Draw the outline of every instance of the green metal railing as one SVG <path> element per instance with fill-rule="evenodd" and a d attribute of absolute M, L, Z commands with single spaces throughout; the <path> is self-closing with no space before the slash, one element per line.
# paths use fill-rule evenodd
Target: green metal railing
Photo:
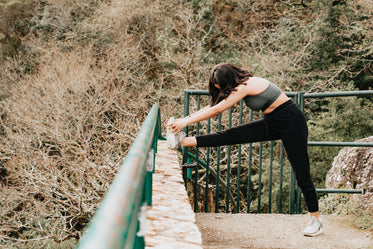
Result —
<path fill-rule="evenodd" d="M 159 104 L 155 104 L 151 109 L 127 155 L 95 215 L 89 225 L 86 233 L 79 244 L 79 249 L 90 249 L 137 248 L 144 248 L 144 240 L 143 235 L 138 233 L 140 226 L 139 219 L 141 215 L 141 208 L 144 204 L 151 205 L 152 199 L 152 176 L 154 169 L 155 154 L 157 151 L 157 141 L 161 136 L 161 125 Z"/>
<path fill-rule="evenodd" d="M 209 208 L 207 203 L 203 206 L 204 210 L 199 210 L 198 201 L 202 196 L 198 196 L 197 189 L 199 187 L 204 189 L 203 199 L 206 201 L 213 190 L 214 196 L 215 213 L 222 209 L 226 212 L 241 212 L 245 210 L 240 210 L 242 192 L 241 185 L 242 160 L 246 159 L 247 168 L 246 200 L 246 212 L 250 212 L 252 196 L 256 195 L 257 209 L 253 212 L 262 213 L 262 186 L 268 188 L 268 213 L 272 213 L 274 170 L 274 164 L 277 163 L 278 172 L 277 172 L 278 189 L 276 193 L 278 201 L 277 206 L 278 212 L 282 214 L 283 208 L 283 189 L 285 186 L 289 189 L 289 214 L 301 213 L 301 191 L 296 186 L 295 176 L 292 170 L 290 170 L 290 177 L 285 179 L 284 166 L 284 149 L 281 141 L 272 141 L 264 143 L 260 141 L 254 149 L 254 144 L 248 144 L 248 148 L 243 148 L 243 145 L 239 145 L 234 149 L 238 152 L 238 156 L 234 159 L 235 163 L 237 180 L 233 184 L 231 180 L 232 152 L 232 146 L 226 146 L 223 153 L 223 146 L 216 148 L 215 156 L 212 160 L 212 148 L 206 148 L 202 157 L 201 149 L 194 149 L 183 148 L 183 162 L 185 175 L 185 179 L 193 179 L 194 197 L 194 210 L 208 212 Z M 373 96 L 373 90 L 365 91 L 338 92 L 328 93 L 310 93 L 298 92 L 286 93 L 304 112 L 305 98 L 311 98 L 342 97 L 351 96 Z M 193 105 L 196 110 L 200 110 L 201 102 L 208 103 L 209 100 L 202 96 L 208 96 L 208 91 L 202 90 L 185 90 L 184 95 L 184 116 L 188 116 L 190 111 L 190 103 L 193 99 Z M 373 147 L 373 143 L 345 142 L 313 141 L 309 141 L 308 146 L 337 146 L 360 147 Z M 238 125 L 242 124 L 244 106 L 242 99 L 238 107 L 230 108 L 228 112 L 228 119 L 225 123 L 227 128 L 232 127 L 232 113 L 236 112 L 236 120 L 238 114 Z M 363 194 L 365 190 L 359 189 L 317 189 L 317 193 L 345 193 L 350 194 L 354 193 Z M 263 163 L 269 166 L 268 175 L 268 186 L 262 185 Z M 252 173 L 254 165 L 254 159 L 256 159 L 255 166 L 257 171 L 256 178 L 258 190 L 253 191 L 252 186 Z M 221 158 L 224 154 L 226 170 L 225 180 L 220 176 L 221 170 Z M 217 124 L 213 126 L 218 131 L 222 129 L 222 113 L 217 117 Z M 204 127 L 204 133 L 210 133 L 212 129 L 212 120 L 207 120 L 207 127 Z M 200 134 L 201 124 L 197 123 L 193 135 Z M 279 150 L 278 160 L 274 160 L 274 149 Z M 199 172 L 202 172 L 205 183 L 201 184 L 202 179 L 198 179 Z M 250 111 L 250 122 L 254 119 L 254 112 Z M 264 158 L 265 152 L 269 157 L 269 161 Z M 234 193 L 232 193 L 232 184 L 236 188 Z M 187 126 L 184 131 L 188 135 L 189 131 Z M 226 196 L 223 200 L 219 199 L 222 194 Z M 242 157 L 243 152 L 248 155 L 247 158 Z M 257 154 L 253 154 L 255 148 Z M 257 113 L 256 117 L 262 116 Z M 211 162 L 215 163 L 213 168 Z M 210 190 L 212 184 L 214 189 Z M 197 97 L 192 99 L 191 96 Z M 221 188 L 223 184 L 224 189 Z"/>

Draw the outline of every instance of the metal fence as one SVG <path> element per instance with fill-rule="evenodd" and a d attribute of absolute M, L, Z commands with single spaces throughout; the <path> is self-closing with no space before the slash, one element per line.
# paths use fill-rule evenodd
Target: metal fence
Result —
<path fill-rule="evenodd" d="M 199 149 L 183 148 L 183 168 L 185 180 L 193 188 L 192 200 L 195 211 L 213 212 L 219 212 L 223 209 L 227 212 L 272 212 L 274 203 L 278 212 L 282 214 L 284 205 L 288 205 L 286 209 L 291 214 L 302 212 L 301 201 L 301 191 L 296 185 L 294 172 L 284 165 L 289 163 L 284 158 L 284 149 L 281 141 L 271 141 L 244 145 L 230 146 L 223 146 L 215 148 L 207 148 L 203 151 Z M 336 92 L 326 93 L 313 93 L 295 92 L 286 93 L 304 112 L 305 98 L 320 98 L 356 96 L 373 96 L 373 90 L 365 91 Z M 201 107 L 201 103 L 208 104 L 208 91 L 200 90 L 184 90 L 184 117 L 189 115 L 191 105 L 197 112 Z M 210 133 L 213 128 L 218 131 L 223 128 L 222 121 L 222 113 L 217 118 L 208 120 L 206 124 L 197 123 L 194 129 L 185 128 L 186 135 L 199 135 L 202 129 L 204 133 Z M 228 117 L 224 121 L 224 128 L 232 128 L 232 115 L 240 125 L 243 121 L 243 113 L 245 108 L 241 99 L 238 107 L 231 107 L 228 112 Z M 337 146 L 360 147 L 373 147 L 373 143 L 318 141 L 309 141 L 308 146 Z M 363 194 L 364 189 L 317 189 L 317 193 L 352 193 Z M 250 111 L 250 117 L 249 121 L 262 116 L 261 114 Z M 263 183 L 263 166 L 267 167 L 265 183 Z M 283 198 L 285 194 L 289 195 L 289 202 L 284 204 Z M 241 175 L 243 168 L 247 171 L 244 180 Z M 265 208 L 261 205 L 264 197 L 266 201 Z M 266 188 L 266 197 L 262 193 L 262 188 Z M 256 172 L 254 180 L 253 179 L 252 171 Z M 245 188 L 242 188 L 243 179 L 245 183 Z M 211 210 L 211 206 L 215 206 L 215 210 Z M 204 204 L 200 207 L 201 199 Z M 234 176 L 232 173 L 234 163 Z M 221 161 L 225 161 L 223 167 Z M 233 150 L 236 155 L 232 156 Z M 222 177 L 222 166 L 224 172 Z M 255 186 L 252 184 L 255 179 Z"/>
<path fill-rule="evenodd" d="M 87 231 L 79 244 L 78 248 L 83 249 L 87 249 L 138 248 L 144 248 L 144 235 L 138 233 L 140 226 L 139 217 L 146 214 L 141 213 L 141 208 L 144 204 L 151 205 L 152 183 L 152 175 L 154 171 L 154 165 L 155 155 L 157 148 L 157 140 L 161 137 L 160 112 L 159 105 L 155 104 L 150 111 L 126 157 L 96 213 L 88 227 Z"/>

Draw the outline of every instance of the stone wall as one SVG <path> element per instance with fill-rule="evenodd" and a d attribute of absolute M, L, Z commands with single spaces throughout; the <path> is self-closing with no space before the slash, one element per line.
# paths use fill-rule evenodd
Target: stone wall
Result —
<path fill-rule="evenodd" d="M 326 177 L 326 182 L 325 184 L 327 188 L 345 188 L 364 189 L 368 192 L 373 193 L 373 147 L 344 147 L 334 159 L 332 166 Z M 367 138 L 356 141 L 358 142 L 373 142 L 373 136 Z"/>
<path fill-rule="evenodd" d="M 145 243 L 147 249 L 202 249 L 202 240 L 200 232 L 196 224 L 195 215 L 189 202 L 186 190 L 184 185 L 176 151 L 167 150 L 166 141 L 158 141 L 158 152 L 156 156 L 156 167 L 153 176 L 153 205 L 146 210 L 146 230 Z"/>

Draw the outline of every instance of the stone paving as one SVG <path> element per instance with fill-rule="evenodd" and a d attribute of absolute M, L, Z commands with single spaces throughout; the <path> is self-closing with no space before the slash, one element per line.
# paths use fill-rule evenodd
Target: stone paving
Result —
<path fill-rule="evenodd" d="M 243 249 L 241 248 L 280 249 L 373 249 L 373 239 L 372 234 L 368 231 L 364 231 L 354 228 L 348 216 L 326 215 L 321 216 L 324 228 L 324 233 L 316 237 L 306 237 L 301 233 L 308 222 L 309 217 L 305 215 L 269 214 L 248 214 L 244 213 L 236 214 L 208 213 L 198 213 L 196 216 L 197 224 L 201 232 L 203 241 L 202 245 L 204 249 Z"/>
<path fill-rule="evenodd" d="M 178 159 L 177 152 L 168 149 L 165 141 L 158 141 L 158 151 L 156 157 L 155 172 L 153 175 L 153 205 L 149 207 L 146 213 L 146 230 L 145 243 L 147 249 L 202 249 L 202 241 L 201 234 L 196 224 L 195 215 L 189 202 L 182 177 L 181 170 Z"/>

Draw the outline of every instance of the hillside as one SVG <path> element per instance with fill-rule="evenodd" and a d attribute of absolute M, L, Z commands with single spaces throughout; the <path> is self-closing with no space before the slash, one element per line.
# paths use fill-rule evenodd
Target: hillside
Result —
<path fill-rule="evenodd" d="M 358 90 L 372 89 L 373 73 L 372 63 L 373 3 L 369 0 L 344 1 L 340 0 L 301 1 L 297 0 L 228 0 L 181 1 L 163 0 L 65 0 L 0 0 L 0 200 L 0 246 L 12 248 L 74 248 L 88 222 L 94 213 L 152 104 L 160 101 L 164 121 L 170 116 L 181 116 L 183 108 L 183 89 L 206 89 L 209 72 L 214 65 L 223 61 L 243 66 L 257 75 L 275 82 L 284 90 L 312 92 Z M 312 103 L 307 116 L 312 133 L 311 139 L 351 141 L 373 134 L 372 98 L 333 103 Z M 314 172 L 318 184 L 323 184 L 327 169 L 324 163 L 330 162 L 336 150 L 310 151 L 314 155 L 331 153 L 329 157 L 315 162 Z M 340 111 L 341 106 L 361 110 L 348 112 Z M 328 112 L 322 113 L 320 105 L 328 105 Z"/>

